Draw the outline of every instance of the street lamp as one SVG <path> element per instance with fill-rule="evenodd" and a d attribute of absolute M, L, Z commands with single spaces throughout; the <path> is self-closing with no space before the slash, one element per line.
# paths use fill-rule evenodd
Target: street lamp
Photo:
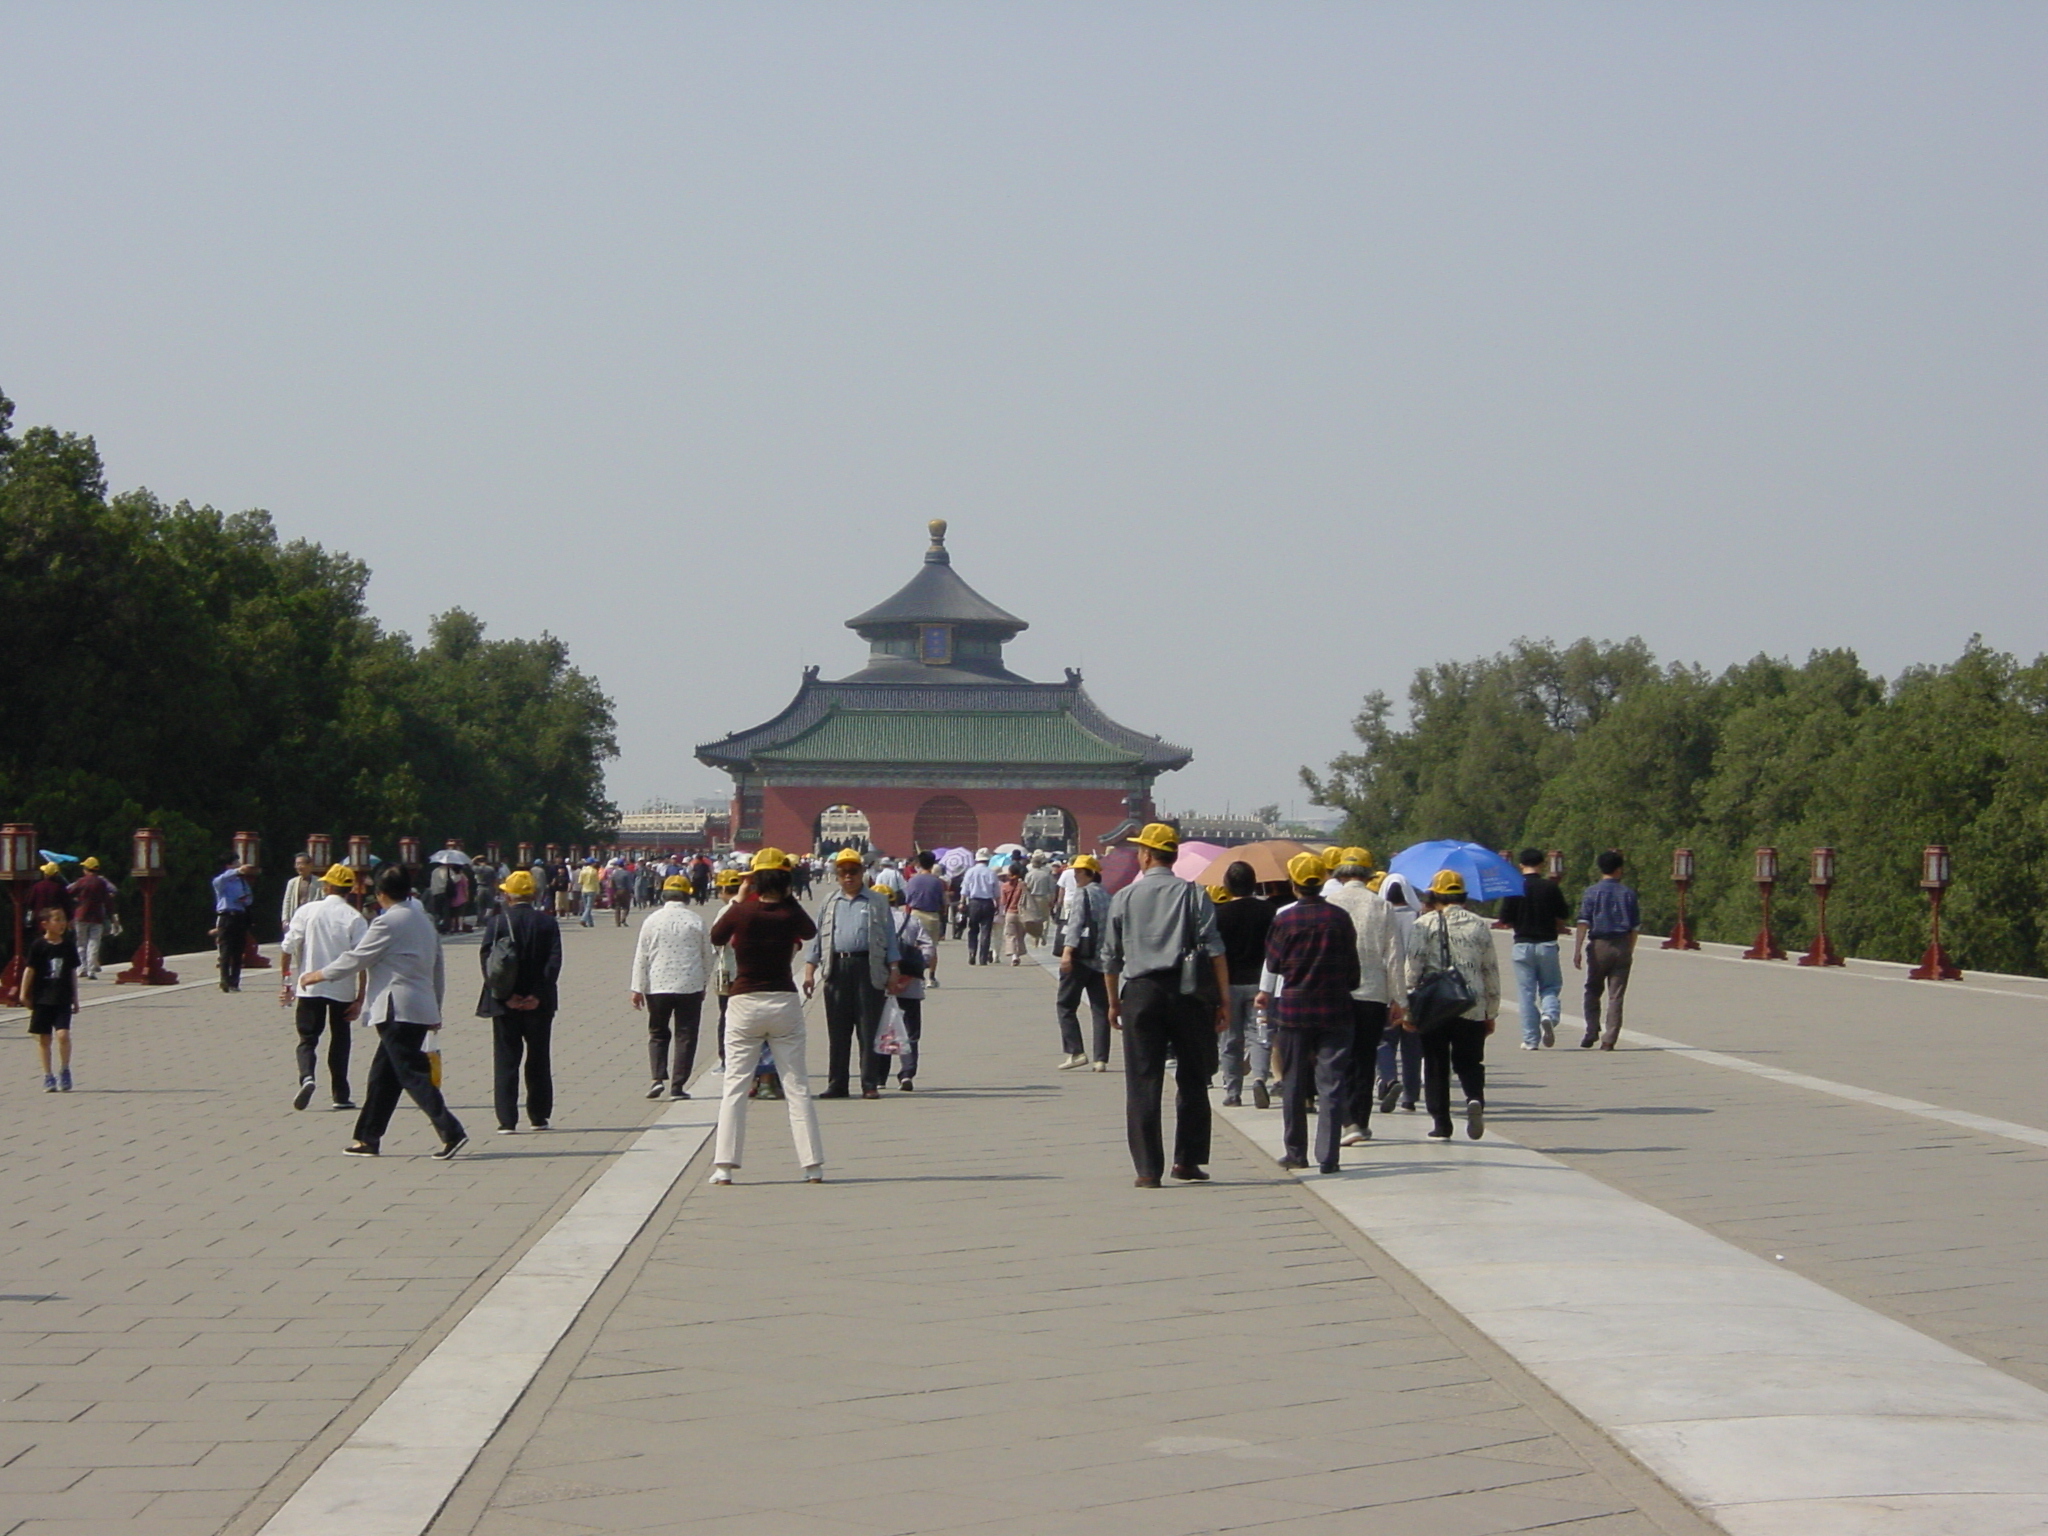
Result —
<path fill-rule="evenodd" d="M 1560 849 L 1551 849 L 1546 852 L 1545 869 L 1546 878 L 1554 882 L 1561 883 L 1566 875 L 1566 864 L 1564 851 Z"/>
<path fill-rule="evenodd" d="M 116 984 L 171 985 L 178 981 L 178 975 L 163 968 L 161 954 L 154 942 L 153 921 L 153 899 L 157 884 L 165 872 L 162 831 L 155 828 L 140 828 L 133 834 L 130 873 L 141 885 L 143 893 L 143 937 L 128 970 L 117 973 Z"/>
<path fill-rule="evenodd" d="M 551 867 L 560 861 L 560 846 L 551 842 L 545 845 L 546 861 Z"/>
<path fill-rule="evenodd" d="M 1813 849 L 1808 883 L 1814 892 L 1818 908 L 1816 936 L 1809 952 L 1800 958 L 1798 965 L 1811 967 L 1844 966 L 1844 957 L 1832 946 L 1827 929 L 1827 905 L 1835 878 L 1835 854 L 1833 849 L 1823 847 Z"/>
<path fill-rule="evenodd" d="M 1695 856 L 1690 848 L 1674 849 L 1671 868 L 1671 878 L 1677 891 L 1678 907 L 1677 921 L 1672 932 L 1660 947 L 1669 950 L 1697 950 L 1701 947 L 1691 934 L 1688 921 L 1689 891 L 1695 877 Z"/>
<path fill-rule="evenodd" d="M 261 839 L 258 833 L 241 830 L 233 835 L 233 849 L 238 867 L 257 869 L 261 861 Z M 242 963 L 244 969 L 270 968 L 272 961 L 261 954 L 253 929 L 253 906 L 252 902 L 250 927 L 245 935 L 245 945 Z"/>
<path fill-rule="evenodd" d="M 533 846 L 530 842 L 522 841 L 517 846 L 517 863 L 520 868 L 529 869 L 534 861 L 533 852 Z"/>
<path fill-rule="evenodd" d="M 0 972 L 0 1005 L 21 1006 L 21 982 L 25 968 L 27 940 L 24 917 L 25 885 L 39 874 L 38 841 L 36 828 L 31 824 L 10 823 L 0 828 L 0 878 L 7 881 L 12 905 L 13 927 L 12 954 L 4 972 Z"/>
<path fill-rule="evenodd" d="M 307 840 L 307 856 L 317 873 L 323 873 L 332 865 L 332 837 L 327 834 L 311 834 Z"/>
<path fill-rule="evenodd" d="M 1776 940 L 1771 927 L 1772 898 L 1778 877 L 1777 851 L 1773 846 L 1755 850 L 1753 878 L 1759 889 L 1762 908 L 1762 927 L 1752 947 L 1741 955 L 1746 959 L 1787 959 L 1786 953 Z"/>
<path fill-rule="evenodd" d="M 1920 885 L 1928 892 L 1931 906 L 1931 942 L 1919 965 L 1908 973 L 1909 979 L 1961 980 L 1963 972 L 1951 961 L 1941 942 L 1940 916 L 1945 893 L 1952 880 L 1950 856 L 1946 845 L 1928 845 L 1923 852 L 1923 864 Z"/>
<path fill-rule="evenodd" d="M 502 866 L 501 847 L 500 842 L 492 841 L 486 844 L 486 861 L 494 867 Z"/>
<path fill-rule="evenodd" d="M 407 836 L 399 838 L 399 863 L 409 871 L 416 869 L 419 863 L 419 840 L 415 837 Z"/>
<path fill-rule="evenodd" d="M 368 835 L 356 834 L 349 837 L 347 863 L 356 876 L 356 887 L 351 897 L 359 909 L 365 903 L 369 892 L 368 875 L 372 866 L 371 839 Z"/>

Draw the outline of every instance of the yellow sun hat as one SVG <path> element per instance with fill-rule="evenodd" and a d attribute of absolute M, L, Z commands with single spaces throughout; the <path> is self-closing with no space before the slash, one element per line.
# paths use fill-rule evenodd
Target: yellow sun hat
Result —
<path fill-rule="evenodd" d="M 767 870 L 784 870 L 792 867 L 792 862 L 788 854 L 774 847 L 764 847 L 753 855 L 750 867 L 755 872 Z"/>
<path fill-rule="evenodd" d="M 1370 870 L 1373 866 L 1373 859 L 1370 849 L 1358 846 L 1343 848 L 1340 858 L 1340 866 L 1356 866 Z"/>
<path fill-rule="evenodd" d="M 1099 875 L 1101 867 L 1099 859 L 1091 854 L 1082 854 L 1072 860 L 1069 867 L 1075 870 L 1084 870 Z"/>
<path fill-rule="evenodd" d="M 1466 896 L 1466 885 L 1461 875 L 1456 870 L 1444 869 L 1437 872 L 1430 882 L 1428 889 L 1430 894 L 1449 897 L 1462 898 Z"/>
<path fill-rule="evenodd" d="M 1318 885 L 1325 879 L 1327 871 L 1324 861 L 1316 854 L 1305 852 L 1293 856 L 1287 863 L 1288 875 L 1293 884 L 1304 888 Z"/>
<path fill-rule="evenodd" d="M 355 883 L 355 871 L 344 863 L 337 862 L 331 865 L 321 877 L 322 883 L 337 890 L 354 889 Z M 531 875 L 525 875 L 528 887 L 527 894 L 531 894 Z M 512 889 L 510 881 L 506 881 L 505 889 Z"/>
<path fill-rule="evenodd" d="M 693 893 L 694 886 L 687 876 L 677 874 L 668 876 L 663 882 L 661 887 L 664 892 L 678 892 L 688 894 Z"/>
<path fill-rule="evenodd" d="M 835 865 L 848 863 L 865 865 L 865 857 L 857 850 L 847 847 L 839 850 L 834 856 L 832 861 Z"/>
<path fill-rule="evenodd" d="M 1179 838 L 1174 828 L 1167 824 L 1154 822 L 1146 825 L 1141 832 L 1129 839 L 1133 844 L 1168 854 L 1177 854 Z"/>

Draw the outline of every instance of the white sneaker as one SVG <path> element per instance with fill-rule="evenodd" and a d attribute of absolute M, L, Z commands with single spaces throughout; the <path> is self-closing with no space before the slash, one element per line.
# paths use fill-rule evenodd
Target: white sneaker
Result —
<path fill-rule="evenodd" d="M 1365 1145 L 1371 1141 L 1370 1131 L 1354 1127 L 1347 1127 L 1339 1145 L 1348 1147 Z"/>
<path fill-rule="evenodd" d="M 1541 1042 L 1544 1047 L 1554 1047 L 1555 1043 L 1556 1020 L 1544 1019 L 1541 1023 Z"/>
<path fill-rule="evenodd" d="M 1537 1045 L 1530 1042 L 1524 1041 L 1519 1044 L 1520 1049 L 1526 1051 L 1534 1051 L 1538 1049 Z"/>
<path fill-rule="evenodd" d="M 1087 1059 L 1084 1055 L 1070 1054 L 1065 1056 L 1057 1070 L 1065 1071 L 1075 1069 L 1087 1065 Z"/>
<path fill-rule="evenodd" d="M 1093 1062 L 1092 1071 L 1099 1073 L 1106 1073 L 1107 1069 L 1107 1063 L 1102 1061 Z"/>
<path fill-rule="evenodd" d="M 710 1185 L 731 1185 L 733 1181 L 731 1169 L 722 1165 L 715 1167 L 709 1181 Z"/>
<path fill-rule="evenodd" d="M 804 1173 L 805 1182 L 813 1184 L 820 1184 L 824 1182 L 824 1171 L 823 1164 L 805 1166 Z"/>

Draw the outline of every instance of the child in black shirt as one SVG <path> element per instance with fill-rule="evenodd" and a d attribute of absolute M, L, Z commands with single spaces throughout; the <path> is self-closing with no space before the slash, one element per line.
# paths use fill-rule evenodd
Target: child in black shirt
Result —
<path fill-rule="evenodd" d="M 61 907 L 44 909 L 39 916 L 42 933 L 27 949 L 23 991 L 31 1009 L 29 1032 L 37 1038 L 46 1092 L 71 1091 L 71 1021 L 78 1008 L 77 977 L 81 962 L 68 930 L 68 919 Z M 58 1070 L 52 1074 L 51 1041 L 54 1034 L 57 1044 Z"/>

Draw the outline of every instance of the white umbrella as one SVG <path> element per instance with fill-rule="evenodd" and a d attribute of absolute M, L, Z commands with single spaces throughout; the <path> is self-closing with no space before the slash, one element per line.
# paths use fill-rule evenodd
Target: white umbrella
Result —
<path fill-rule="evenodd" d="M 1013 842 L 1008 842 L 999 845 L 993 849 L 992 857 L 1003 858 L 1015 853 L 1022 853 L 1027 852 L 1021 844 Z"/>
<path fill-rule="evenodd" d="M 473 863 L 471 857 L 458 849 L 443 848 L 429 856 L 428 863 L 434 864 L 450 865 L 468 867 Z"/>

